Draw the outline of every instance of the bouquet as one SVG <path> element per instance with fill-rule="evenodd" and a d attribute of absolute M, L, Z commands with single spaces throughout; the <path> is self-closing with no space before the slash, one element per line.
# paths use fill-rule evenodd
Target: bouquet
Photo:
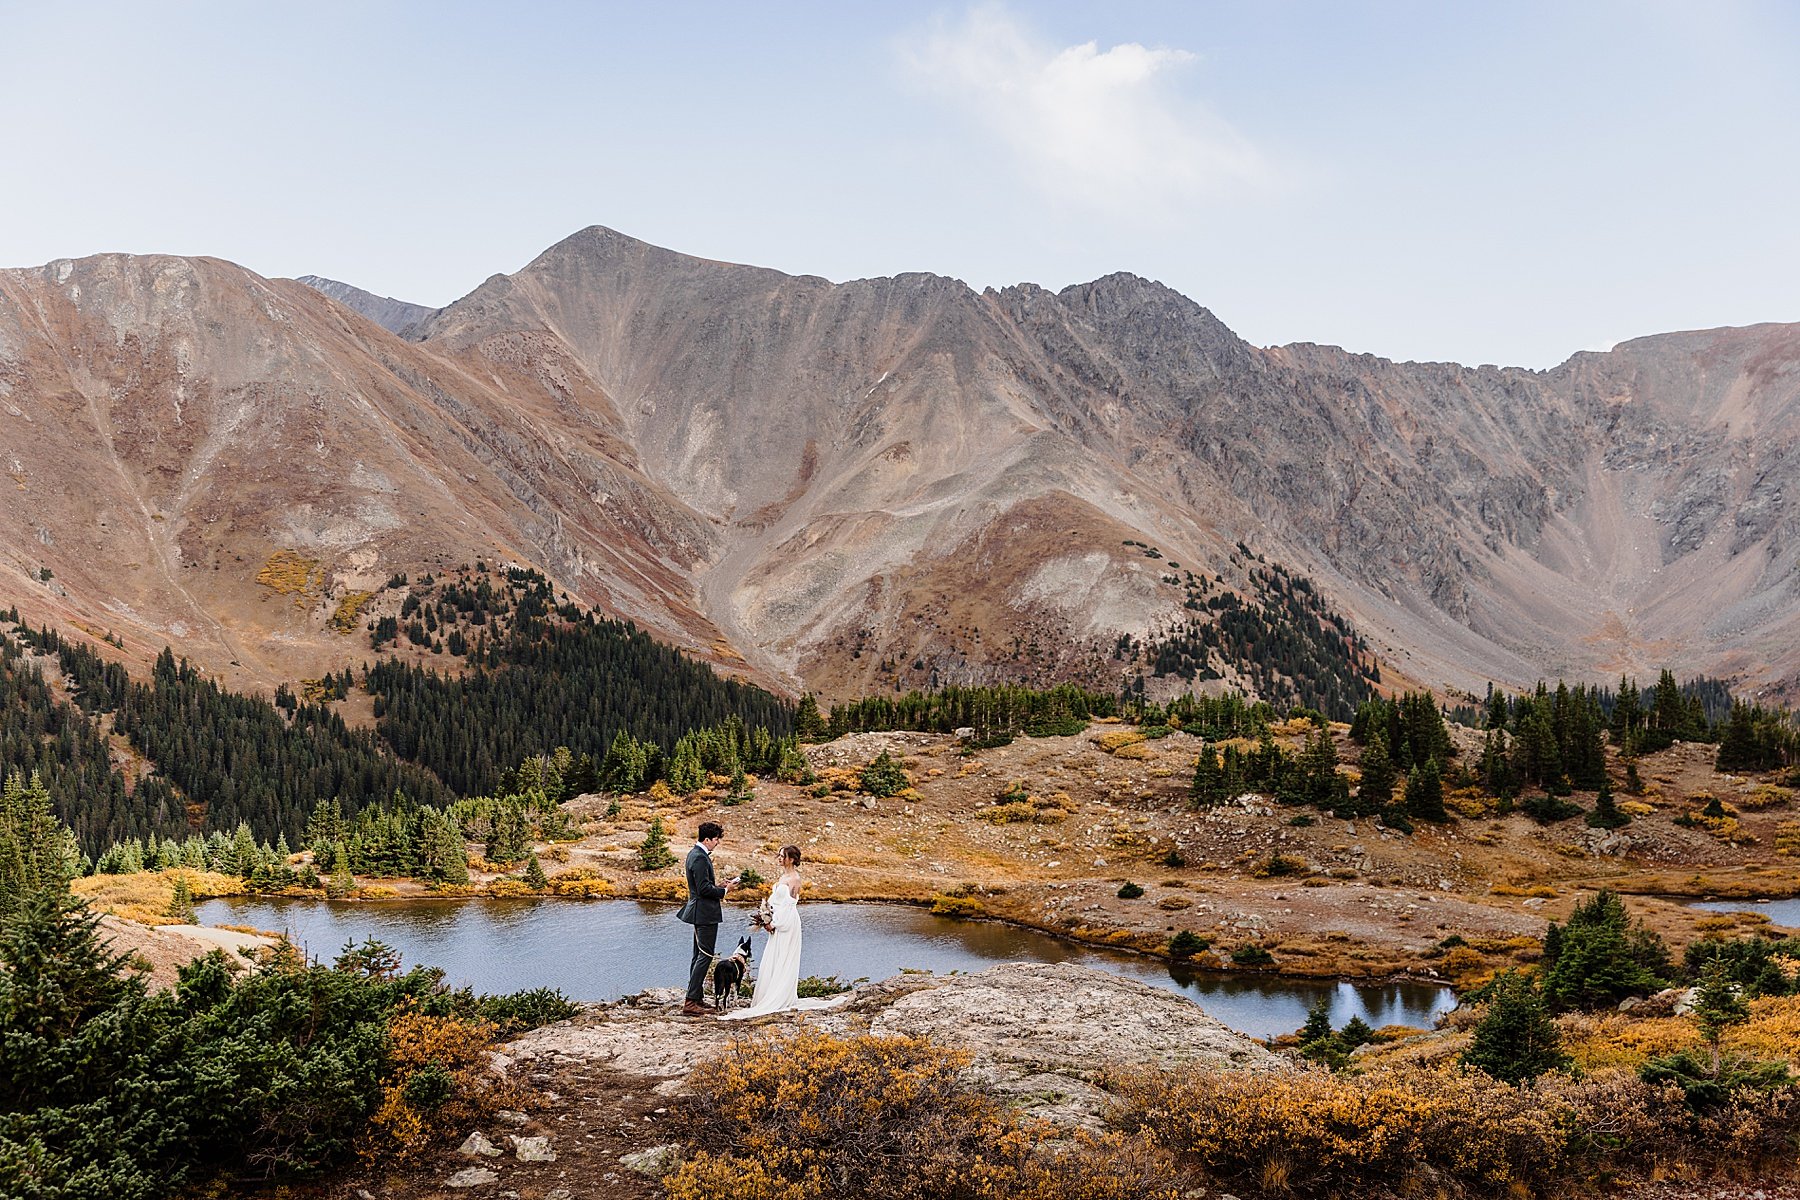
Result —
<path fill-rule="evenodd" d="M 775 932 L 773 909 L 769 900 L 765 899 L 760 904 L 750 919 L 750 928 L 771 934 Z"/>

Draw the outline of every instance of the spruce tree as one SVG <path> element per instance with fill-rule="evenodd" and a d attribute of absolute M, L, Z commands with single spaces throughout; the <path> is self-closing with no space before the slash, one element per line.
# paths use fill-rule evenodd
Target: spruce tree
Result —
<path fill-rule="evenodd" d="M 910 785 L 910 780 L 901 766 L 885 749 L 864 768 L 861 774 L 860 783 L 865 792 L 878 797 L 888 797 L 900 792 Z"/>
<path fill-rule="evenodd" d="M 1587 901 L 1577 903 L 1565 925 L 1552 922 L 1545 934 L 1541 982 L 1544 998 L 1554 1007 L 1591 1009 L 1614 1004 L 1629 996 L 1648 994 L 1660 988 L 1671 969 L 1666 946 L 1656 934 L 1630 920 L 1622 900 L 1615 893 L 1602 889 Z"/>
<path fill-rule="evenodd" d="M 1609 779 L 1603 776 L 1597 793 L 1595 810 L 1586 817 L 1586 823 L 1591 827 L 1607 829 L 1614 829 L 1629 823 L 1632 817 L 1618 809 Z"/>
<path fill-rule="evenodd" d="M 351 871 L 349 850 L 341 840 L 333 848 L 332 856 L 333 862 L 332 872 L 326 886 L 327 895 L 336 898 L 348 896 L 355 891 L 356 885 L 354 877 Z"/>
<path fill-rule="evenodd" d="M 0 922 L 17 907 L 23 897 L 42 888 L 61 893 L 80 868 L 81 853 L 72 833 L 55 817 L 51 797 L 40 776 L 34 772 L 27 784 L 15 772 L 0 787 Z"/>
<path fill-rule="evenodd" d="M 677 743 L 676 749 L 668 767 L 667 778 L 670 787 L 679 794 L 690 794 L 706 784 L 707 776 L 695 739 L 691 735 L 682 737 Z"/>
<path fill-rule="evenodd" d="M 548 880 L 537 855 L 533 853 L 529 858 L 523 877 L 524 882 L 534 890 L 542 891 L 547 885 Z"/>
<path fill-rule="evenodd" d="M 803 695 L 796 710 L 794 720 L 794 731 L 802 741 L 824 741 L 828 734 L 828 725 L 820 710 L 816 699 L 812 693 L 808 692 Z"/>
<path fill-rule="evenodd" d="M 1462 1061 L 1505 1083 L 1522 1084 L 1550 1071 L 1563 1069 L 1570 1061 L 1562 1049 L 1561 1036 L 1544 1003 L 1531 982 L 1514 971 L 1504 971 L 1492 982 L 1487 1010 L 1475 1028 L 1469 1049 L 1463 1054 Z"/>
<path fill-rule="evenodd" d="M 173 924 L 191 925 L 196 923 L 196 916 L 192 893 L 185 874 L 177 874 L 174 880 L 172 896 L 164 915 Z"/>
<path fill-rule="evenodd" d="M 1190 804 L 1195 807 L 1215 807 L 1227 803 L 1225 776 L 1216 750 L 1208 744 L 1200 749 L 1190 787 Z"/>
<path fill-rule="evenodd" d="M 650 871 L 662 869 L 676 862 L 676 857 L 669 848 L 667 832 L 659 815 L 652 817 L 645 838 L 639 848 L 638 865 L 641 870 Z"/>
<path fill-rule="evenodd" d="M 1360 757 L 1359 764 L 1362 773 L 1357 795 L 1358 805 L 1361 810 L 1370 814 L 1378 813 L 1391 802 L 1396 781 L 1396 773 L 1388 751 L 1386 739 L 1380 731 L 1371 731 Z"/>
<path fill-rule="evenodd" d="M 1308 1011 L 1307 1019 L 1297 1035 L 1301 1046 L 1332 1036 L 1333 1031 L 1329 1018 L 1329 1001 L 1322 996 Z"/>
<path fill-rule="evenodd" d="M 1437 758 L 1430 758 L 1421 766 L 1409 773 L 1404 794 L 1404 807 L 1407 815 L 1424 820 L 1441 823 L 1450 819 L 1443 801 L 1441 771 Z"/>
<path fill-rule="evenodd" d="M 1719 1046 L 1724 1030 L 1748 1020 L 1749 1010 L 1729 974 L 1725 961 L 1715 957 L 1704 968 L 1694 992 L 1692 1014 L 1710 1051 L 1715 1074 L 1719 1064 Z"/>

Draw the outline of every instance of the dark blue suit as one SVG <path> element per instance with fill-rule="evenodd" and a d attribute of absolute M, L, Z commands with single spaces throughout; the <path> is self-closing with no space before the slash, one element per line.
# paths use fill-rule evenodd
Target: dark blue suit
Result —
<path fill-rule="evenodd" d="M 696 843 L 688 854 L 685 864 L 688 899 L 678 914 L 679 919 L 694 925 L 693 951 L 686 1000 L 700 1005 L 705 1002 L 705 981 L 716 951 L 717 930 L 722 920 L 721 902 L 726 894 L 725 887 L 716 883 L 711 856 L 704 847 Z"/>

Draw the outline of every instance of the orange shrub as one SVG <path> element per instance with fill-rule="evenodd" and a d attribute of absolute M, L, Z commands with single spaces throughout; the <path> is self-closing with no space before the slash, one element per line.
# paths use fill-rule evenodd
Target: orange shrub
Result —
<path fill-rule="evenodd" d="M 495 1109 L 518 1103 L 518 1092 L 488 1070 L 488 1056 L 499 1028 L 488 1021 L 424 1015 L 415 1011 L 401 1011 L 389 1024 L 388 1064 L 380 1104 L 358 1142 L 358 1153 L 366 1161 L 405 1161 L 431 1148 L 448 1130 L 460 1130 Z"/>
<path fill-rule="evenodd" d="M 1115 1073 L 1105 1083 L 1124 1098 L 1126 1130 L 1150 1133 L 1187 1163 L 1216 1178 L 1269 1191 L 1330 1197 L 1385 1186 L 1400 1189 L 1447 1182 L 1487 1194 L 1518 1184 L 1531 1191 L 1556 1176 L 1564 1165 L 1566 1137 L 1556 1115 L 1530 1093 L 1477 1075 L 1448 1070 L 1398 1069 L 1339 1077 L 1321 1068 L 1272 1075 L 1241 1072 Z"/>
<path fill-rule="evenodd" d="M 787 1036 L 743 1040 L 701 1063 L 689 1078 L 691 1093 L 676 1103 L 671 1126 L 690 1154 L 663 1182 L 670 1200 L 811 1200 L 854 1195 L 896 1200 L 975 1200 L 980 1196 L 1022 1200 L 1175 1200 L 1188 1182 L 1146 1138 L 1113 1135 L 1058 1137 L 1049 1126 L 1027 1121 L 967 1080 L 968 1054 L 941 1048 L 919 1039 L 867 1035 L 839 1038 L 803 1029 Z"/>

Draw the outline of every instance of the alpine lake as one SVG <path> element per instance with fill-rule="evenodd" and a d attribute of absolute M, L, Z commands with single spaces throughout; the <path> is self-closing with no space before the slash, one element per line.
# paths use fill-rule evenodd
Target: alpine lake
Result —
<path fill-rule="evenodd" d="M 548 986 L 580 1001 L 608 1001 L 652 988 L 683 985 L 691 951 L 691 929 L 675 918 L 675 905 L 634 900 L 393 900 L 364 903 L 240 897 L 205 901 L 197 909 L 202 924 L 247 926 L 284 933 L 311 958 L 329 962 L 348 944 L 375 939 L 399 951 L 405 963 L 440 967 L 450 984 L 493 994 Z M 898 905 L 816 903 L 803 906 L 803 975 L 877 981 L 909 971 L 970 973 L 1004 961 L 1072 962 L 1186 995 L 1224 1024 L 1253 1037 L 1267 1038 L 1296 1030 L 1322 998 L 1334 1027 L 1359 1016 L 1375 1029 L 1392 1023 L 1428 1028 L 1457 1002 L 1449 988 L 1420 982 L 1360 983 L 1294 979 L 1264 973 L 1197 971 L 1149 957 L 1090 947 L 1017 926 L 944 917 Z M 747 914 L 730 909 L 719 935 L 721 950 L 747 933 Z"/>

